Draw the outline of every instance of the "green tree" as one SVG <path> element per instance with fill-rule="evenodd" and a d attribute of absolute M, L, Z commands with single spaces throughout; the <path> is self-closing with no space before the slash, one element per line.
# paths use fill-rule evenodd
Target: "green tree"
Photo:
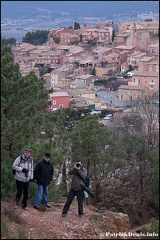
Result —
<path fill-rule="evenodd" d="M 125 152 L 123 148 L 120 149 L 112 137 L 110 132 L 106 128 L 104 125 L 99 123 L 96 116 L 87 116 L 80 121 L 76 121 L 75 124 L 74 130 L 71 135 L 71 142 L 72 156 L 75 161 L 78 157 L 83 160 L 84 164 L 93 177 L 94 181 L 100 181 L 107 175 L 110 170 L 123 165 L 126 157 Z"/>
<path fill-rule="evenodd" d="M 74 27 L 70 26 L 66 29 L 74 29 L 72 28 Z"/>
<path fill-rule="evenodd" d="M 39 30 L 31 32 L 30 31 L 23 37 L 22 41 L 28 43 L 35 45 L 43 45 L 48 39 L 49 30 Z"/>
<path fill-rule="evenodd" d="M 80 36 L 80 42 L 82 42 L 83 35 L 81 33 Z"/>
<path fill-rule="evenodd" d="M 55 37 L 54 40 L 55 43 L 59 44 L 61 40 L 59 37 Z"/>
<path fill-rule="evenodd" d="M 96 72 L 95 65 L 92 71 L 92 75 L 96 76 Z"/>
<path fill-rule="evenodd" d="M 8 38 L 10 39 L 6 39 L 5 42 L 6 45 L 15 46 L 16 44 L 16 39 L 14 38 Z"/>
<path fill-rule="evenodd" d="M 134 69 L 135 68 L 131 65 L 129 65 L 129 71 L 133 71 Z"/>
<path fill-rule="evenodd" d="M 112 42 L 114 42 L 115 34 L 115 30 L 113 28 L 112 35 Z"/>
<path fill-rule="evenodd" d="M 80 29 L 80 24 L 79 23 L 75 21 L 74 24 L 74 30 L 76 30 Z"/>
<path fill-rule="evenodd" d="M 51 140 L 57 130 L 54 125 L 58 118 L 54 117 L 52 113 L 48 116 L 47 108 L 48 108 L 50 104 L 48 100 L 49 96 L 49 93 L 44 86 L 44 78 L 38 78 L 33 71 L 25 77 L 22 77 L 19 71 L 19 65 L 14 63 L 12 52 L 10 47 L 2 45 L 1 48 L 1 117 L 1 153 L 3 157 L 1 164 L 4 173 L 1 175 L 2 185 L 2 198 L 8 197 L 14 190 L 14 185 L 13 176 L 11 173 L 11 164 L 16 157 L 24 152 L 24 147 L 29 146 L 33 149 L 33 153 L 36 155 L 37 159 L 41 159 L 45 151 L 50 151 L 55 164 L 57 163 L 61 164 L 63 158 L 58 149 L 53 148 L 57 139 Z M 46 130 L 45 139 L 41 133 L 42 128 Z"/>
<path fill-rule="evenodd" d="M 159 147 L 153 151 L 152 152 L 152 167 L 147 171 L 147 175 L 148 175 L 150 180 L 147 186 L 148 191 L 149 189 L 147 196 L 147 202 L 156 209 L 157 213 L 159 213 Z"/>

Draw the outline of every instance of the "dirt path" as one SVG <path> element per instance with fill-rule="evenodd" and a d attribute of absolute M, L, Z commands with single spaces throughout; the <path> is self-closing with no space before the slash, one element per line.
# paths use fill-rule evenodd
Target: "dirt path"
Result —
<path fill-rule="evenodd" d="M 29 205 L 28 210 L 24 210 L 20 207 L 16 208 L 15 210 L 27 224 L 27 226 L 29 230 L 29 234 L 28 238 L 31 239 L 81 239 L 85 238 L 86 234 L 82 229 L 85 224 L 84 225 L 84 217 L 85 219 L 85 223 L 88 221 L 93 212 L 93 211 L 88 209 L 90 208 L 86 206 L 84 206 L 84 213 L 85 215 L 81 218 L 79 218 L 78 211 L 77 203 L 76 199 L 75 199 L 72 204 L 68 213 L 66 217 L 62 217 L 62 209 L 64 205 L 64 201 L 61 202 L 57 204 L 51 203 L 49 204 L 53 207 L 50 209 L 48 208 L 44 211 L 40 211 L 33 208 L 33 206 Z M 10 207 L 11 203 L 8 203 L 8 207 Z M 89 238 L 88 234 L 87 233 L 87 238 Z"/>

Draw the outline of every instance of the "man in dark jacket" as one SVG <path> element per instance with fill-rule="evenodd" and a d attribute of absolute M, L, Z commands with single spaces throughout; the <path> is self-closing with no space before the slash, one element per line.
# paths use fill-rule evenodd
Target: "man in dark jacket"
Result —
<path fill-rule="evenodd" d="M 83 207 L 84 191 L 82 187 L 84 184 L 83 180 L 85 181 L 87 174 L 87 169 L 84 168 L 81 160 L 78 160 L 75 164 L 73 168 L 68 172 L 69 175 L 73 175 L 72 181 L 71 183 L 71 187 L 68 194 L 66 203 L 65 204 L 62 211 L 62 217 L 64 217 L 66 216 L 72 202 L 75 196 L 77 196 L 78 206 L 78 211 L 79 217 L 82 217 L 83 213 Z"/>
<path fill-rule="evenodd" d="M 50 182 L 53 178 L 54 171 L 53 166 L 50 161 L 50 157 L 51 157 L 50 153 L 48 153 L 46 152 L 44 156 L 43 160 L 40 161 L 36 164 L 34 172 L 34 178 L 37 182 L 38 186 L 38 190 L 36 196 L 36 198 L 34 202 L 34 208 L 39 209 L 40 204 L 41 200 L 43 205 L 49 208 L 52 206 L 48 205 L 48 189 Z"/>

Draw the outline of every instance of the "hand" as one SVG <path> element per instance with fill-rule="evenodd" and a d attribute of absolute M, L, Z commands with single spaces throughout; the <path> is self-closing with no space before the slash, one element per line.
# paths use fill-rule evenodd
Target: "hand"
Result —
<path fill-rule="evenodd" d="M 22 172 L 27 173 L 29 170 L 25 168 L 24 169 L 23 167 Z"/>
<path fill-rule="evenodd" d="M 79 166 L 77 166 L 77 162 L 74 166 L 75 169 L 77 170 L 81 168 L 81 164 L 79 164 L 78 162 Z"/>

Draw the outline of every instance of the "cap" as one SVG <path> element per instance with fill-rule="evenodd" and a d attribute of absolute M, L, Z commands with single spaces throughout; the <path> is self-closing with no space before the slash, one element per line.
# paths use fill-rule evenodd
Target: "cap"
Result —
<path fill-rule="evenodd" d="M 51 154 L 47 152 L 45 153 L 45 157 L 50 158 L 51 156 Z"/>
<path fill-rule="evenodd" d="M 33 152 L 32 151 L 31 149 L 27 147 L 26 149 L 25 147 L 25 151 Z"/>

